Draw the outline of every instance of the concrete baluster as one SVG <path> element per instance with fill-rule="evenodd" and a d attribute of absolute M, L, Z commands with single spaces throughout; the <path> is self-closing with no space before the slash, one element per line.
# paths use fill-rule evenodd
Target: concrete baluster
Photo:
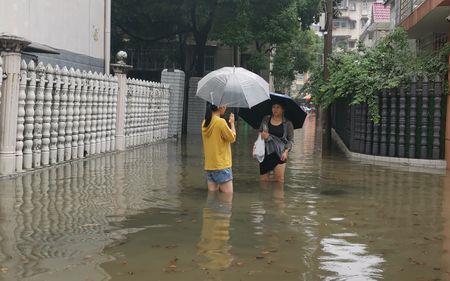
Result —
<path fill-rule="evenodd" d="M 116 136 L 117 116 L 117 112 L 118 92 L 118 79 L 115 75 L 115 77 L 112 77 L 113 84 L 112 103 L 112 113 L 111 134 L 111 150 L 114 151 L 116 150 Z"/>
<path fill-rule="evenodd" d="M 20 80 L 18 102 L 17 129 L 16 144 L 16 171 L 19 172 L 23 170 L 23 158 L 24 136 L 25 110 L 26 98 L 27 76 L 27 64 L 23 59 L 21 63 L 20 76 Z M 0 88 L 1 90 L 2 76 L 2 62 L 0 56 Z"/>
<path fill-rule="evenodd" d="M 98 129 L 97 127 L 98 121 L 98 112 L 99 90 L 99 80 L 98 82 L 99 77 L 97 72 L 94 72 L 94 76 L 93 74 L 94 79 L 94 83 L 92 99 L 92 110 L 91 129 L 90 154 L 93 155 L 97 153 L 96 150 L 97 133 Z"/>
<path fill-rule="evenodd" d="M 99 77 L 99 88 L 97 98 L 98 96 L 97 111 L 97 121 L 96 148 L 96 153 L 99 154 L 101 153 L 102 145 L 102 126 L 103 120 L 102 120 L 104 108 L 103 107 L 103 97 L 105 84 L 103 78 L 103 76 L 100 72 Z"/>
<path fill-rule="evenodd" d="M 78 68 L 75 72 L 75 89 L 74 96 L 73 119 L 72 140 L 71 149 L 72 159 L 77 159 L 79 154 L 78 153 L 79 130 L 80 118 L 81 95 L 82 87 L 82 76 L 81 72 Z"/>
<path fill-rule="evenodd" d="M 90 147 L 91 147 L 90 143 L 91 135 L 92 114 L 93 98 L 93 92 L 94 84 L 93 75 L 91 71 L 89 71 L 87 75 L 87 90 L 86 107 L 85 130 L 84 147 L 85 155 L 89 155 L 91 152 Z"/>
<path fill-rule="evenodd" d="M 64 157 L 65 161 L 71 160 L 72 154 L 72 134 L 73 126 L 74 104 L 74 97 L 76 85 L 75 70 L 72 68 L 70 68 L 69 73 L 69 88 L 67 98 L 67 115 L 65 133 Z"/>
<path fill-rule="evenodd" d="M 80 109 L 78 133 L 79 133 L 78 138 L 78 147 L 77 152 L 78 150 L 78 157 L 76 158 L 84 158 L 84 141 L 85 135 L 86 117 L 87 95 L 88 86 L 87 81 L 87 73 L 88 72 L 84 71 L 81 73 L 80 80 L 81 89 L 80 98 Z"/>
<path fill-rule="evenodd" d="M 65 159 L 65 152 L 66 132 L 67 110 L 68 97 L 69 85 L 69 72 L 67 67 L 63 67 L 61 73 L 61 79 L 62 85 L 61 84 L 60 106 L 59 114 L 58 133 L 58 142 L 57 146 L 58 156 L 58 162 L 63 162 Z"/>
<path fill-rule="evenodd" d="M 51 126 L 51 122 L 52 96 L 54 84 L 54 69 L 49 63 L 46 68 L 46 85 L 44 95 L 43 121 L 42 130 L 42 165 L 46 166 L 50 164 L 50 148 Z"/>
<path fill-rule="evenodd" d="M 33 145 L 32 149 L 33 153 L 33 168 L 41 167 L 42 153 L 42 134 L 43 116 L 44 98 L 45 82 L 46 84 L 45 75 L 45 69 L 44 65 L 41 61 L 36 68 L 37 77 L 36 98 L 34 108 L 34 118 L 33 141 Z"/>
<path fill-rule="evenodd" d="M 60 113 L 60 100 L 62 80 L 61 75 L 61 70 L 57 64 L 54 70 L 55 75 L 54 76 L 54 90 L 52 98 L 51 116 L 50 139 L 50 164 L 53 165 L 58 162 L 58 147 L 57 149 L 58 141 L 59 115 Z"/>

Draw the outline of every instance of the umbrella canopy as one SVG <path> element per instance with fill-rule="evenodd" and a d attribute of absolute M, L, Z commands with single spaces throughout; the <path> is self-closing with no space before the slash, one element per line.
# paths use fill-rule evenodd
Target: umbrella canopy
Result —
<path fill-rule="evenodd" d="M 196 96 L 197 96 L 217 106 L 225 105 L 231 107 L 250 108 L 264 101 L 269 99 L 269 85 L 265 80 L 256 74 L 240 67 L 224 67 L 208 74 L 199 81 Z"/>
<path fill-rule="evenodd" d="M 271 115 L 272 113 L 272 105 L 277 102 L 279 102 L 283 104 L 285 108 L 284 116 L 293 123 L 294 130 L 295 129 L 301 128 L 307 115 L 303 109 L 290 97 L 282 94 L 270 93 L 270 100 L 265 101 L 250 109 L 239 109 L 239 116 L 254 128 L 258 129 L 264 116 Z"/>

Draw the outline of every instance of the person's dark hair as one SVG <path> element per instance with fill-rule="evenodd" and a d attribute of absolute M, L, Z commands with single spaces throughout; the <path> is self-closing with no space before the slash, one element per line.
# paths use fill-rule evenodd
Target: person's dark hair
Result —
<path fill-rule="evenodd" d="M 212 104 L 208 102 L 207 101 L 205 116 L 205 121 L 203 126 L 206 127 L 208 127 L 211 121 L 212 117 L 212 113 L 218 110 L 218 108 L 217 106 Z"/>
<path fill-rule="evenodd" d="M 273 101 L 272 103 L 272 107 L 274 105 L 278 105 L 282 107 L 283 110 L 285 110 L 286 106 L 285 108 L 285 103 L 281 101 Z"/>

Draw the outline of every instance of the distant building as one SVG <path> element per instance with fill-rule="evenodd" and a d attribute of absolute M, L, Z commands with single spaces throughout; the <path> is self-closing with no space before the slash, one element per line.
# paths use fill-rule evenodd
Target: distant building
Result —
<path fill-rule="evenodd" d="M 375 45 L 379 40 L 388 34 L 391 30 L 391 10 L 389 4 L 384 5 L 384 3 L 380 2 L 376 2 L 372 4 L 372 11 L 369 20 L 365 26 L 361 35 L 360 36 L 360 41 L 367 47 L 371 47 Z"/>
<path fill-rule="evenodd" d="M 311 73 L 306 72 L 306 73 L 297 74 L 295 75 L 295 79 L 292 83 L 291 87 L 289 90 L 291 96 L 295 97 L 299 96 L 302 90 L 309 78 L 310 74 Z"/>
<path fill-rule="evenodd" d="M 371 6 L 374 1 L 372 0 L 342 0 L 338 7 L 340 14 L 338 18 L 333 20 L 333 46 L 345 50 L 354 49 L 357 47 L 357 43 L 371 15 Z"/>
<path fill-rule="evenodd" d="M 108 71 L 110 56 L 109 32 L 110 28 L 110 0 L 92 0 L 88 1 L 76 0 L 41 0 L 37 1 L 29 0 L 0 0 L 0 32 L 22 37 L 33 43 L 24 52 L 25 58 L 38 60 L 51 64 L 101 72 Z"/>

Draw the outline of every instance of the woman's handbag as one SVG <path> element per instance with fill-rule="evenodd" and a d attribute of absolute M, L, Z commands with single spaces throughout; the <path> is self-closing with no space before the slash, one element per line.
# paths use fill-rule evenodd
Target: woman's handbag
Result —
<path fill-rule="evenodd" d="M 260 163 L 263 162 L 265 154 L 265 141 L 262 139 L 261 134 L 259 134 L 257 139 L 254 144 L 253 151 L 253 157 L 257 159 Z"/>

